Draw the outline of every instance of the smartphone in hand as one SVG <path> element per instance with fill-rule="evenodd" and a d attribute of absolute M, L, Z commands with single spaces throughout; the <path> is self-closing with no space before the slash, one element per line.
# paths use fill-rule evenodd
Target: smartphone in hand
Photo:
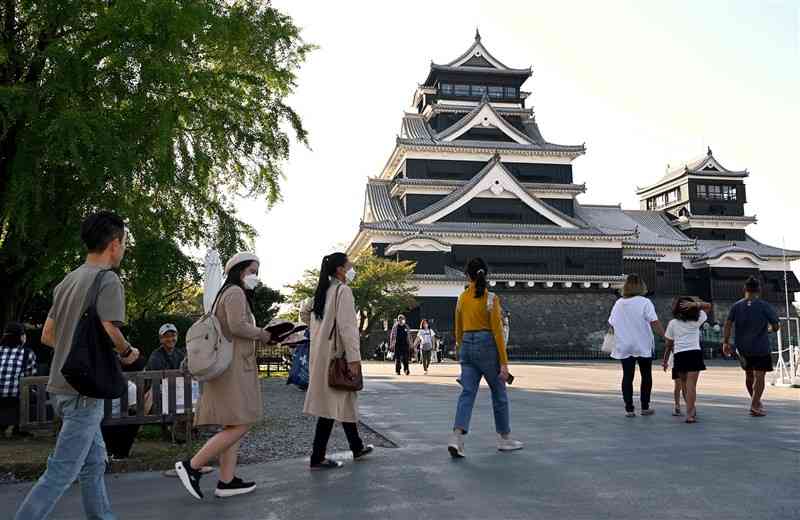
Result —
<path fill-rule="evenodd" d="M 514 380 L 514 376 L 510 373 L 508 373 L 508 376 L 506 382 L 509 386 L 510 385 L 512 384 Z"/>

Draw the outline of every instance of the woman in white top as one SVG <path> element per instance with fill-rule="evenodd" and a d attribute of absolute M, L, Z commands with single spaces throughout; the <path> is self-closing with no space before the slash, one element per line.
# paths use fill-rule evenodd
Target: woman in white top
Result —
<path fill-rule="evenodd" d="M 673 364 L 673 380 L 677 376 L 682 382 L 687 409 L 687 416 L 686 423 L 696 423 L 696 389 L 699 373 L 705 369 L 700 342 L 700 328 L 707 319 L 706 311 L 711 311 L 711 304 L 686 297 L 680 297 L 675 299 L 672 310 L 674 318 L 668 324 L 665 335 L 666 343 L 663 365 L 666 370 L 670 354 L 674 349 Z"/>
<path fill-rule="evenodd" d="M 434 348 L 435 332 L 431 329 L 429 327 L 427 320 L 423 319 L 420 324 L 420 328 L 415 341 L 419 349 L 423 365 L 425 375 L 428 375 L 428 370 L 431 360 L 432 353 Z"/>
<path fill-rule="evenodd" d="M 615 347 L 611 354 L 612 358 L 620 360 L 623 368 L 622 389 L 624 403 L 627 417 L 635 417 L 635 408 L 633 404 L 633 381 L 637 362 L 639 366 L 641 382 L 640 392 L 641 406 L 641 415 L 651 415 L 655 412 L 650 407 L 650 396 L 652 388 L 652 359 L 654 348 L 653 330 L 663 337 L 664 331 L 651 301 L 643 296 L 647 290 L 645 284 L 637 274 L 629 274 L 622 290 L 622 298 L 618 299 L 611 312 L 608 322 L 615 337 Z"/>

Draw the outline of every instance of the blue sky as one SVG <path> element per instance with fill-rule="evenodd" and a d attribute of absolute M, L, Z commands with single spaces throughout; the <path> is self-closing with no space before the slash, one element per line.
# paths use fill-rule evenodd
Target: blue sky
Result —
<path fill-rule="evenodd" d="M 477 25 L 491 54 L 512 67 L 532 66 L 534 75 L 523 88 L 533 92 L 527 103 L 534 107 L 542 132 L 549 141 L 565 144 L 587 143 L 587 154 L 573 162 L 576 182 L 587 182 L 587 193 L 578 198 L 583 203 L 620 203 L 627 208 L 639 207 L 635 189 L 662 176 L 668 163 L 674 166 L 705 152 L 708 145 L 725 167 L 749 170 L 747 211 L 760 219 L 749 231 L 756 239 L 800 250 L 797 204 L 800 193 L 800 158 L 797 151 L 800 134 L 800 29 L 800 2 L 592 2 L 486 1 L 322 2 L 307 0 L 275 0 L 274 5 L 292 15 L 308 41 L 320 45 L 300 71 L 299 86 L 289 103 L 300 113 L 310 134 L 311 150 L 296 145 L 285 167 L 284 202 L 268 212 L 263 201 L 242 201 L 239 205 L 242 216 L 259 230 L 256 250 L 263 259 L 261 277 L 274 288 L 295 281 L 305 268 L 316 266 L 323 255 L 349 243 L 358 228 L 366 178 L 377 175 L 391 151 L 404 109 L 408 109 L 415 86 L 425 78 L 430 61 L 447 62 L 458 56 L 470 45 Z M 278 250 L 271 244 L 290 244 Z"/>

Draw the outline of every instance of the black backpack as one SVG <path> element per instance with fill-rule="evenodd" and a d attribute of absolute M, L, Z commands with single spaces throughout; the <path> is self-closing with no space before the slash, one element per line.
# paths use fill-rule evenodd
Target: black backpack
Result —
<path fill-rule="evenodd" d="M 100 399 L 119 399 L 127 390 L 127 383 L 123 376 L 119 359 L 115 351 L 113 342 L 106 332 L 98 315 L 96 305 L 102 278 L 108 270 L 99 271 L 89 291 L 83 312 L 75 330 L 70 351 L 61 370 L 65 380 L 83 396 Z"/>

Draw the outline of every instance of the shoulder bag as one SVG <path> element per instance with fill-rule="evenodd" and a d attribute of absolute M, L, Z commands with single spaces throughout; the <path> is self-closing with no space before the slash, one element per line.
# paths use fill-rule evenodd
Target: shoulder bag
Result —
<path fill-rule="evenodd" d="M 340 390 L 356 392 L 363 389 L 363 378 L 360 372 L 356 374 L 351 371 L 347 362 L 345 349 L 339 356 L 338 349 L 338 338 L 339 334 L 337 324 L 336 317 L 338 313 L 338 297 L 341 286 L 337 286 L 336 292 L 334 300 L 335 306 L 333 310 L 334 314 L 334 322 L 328 339 L 333 341 L 333 348 L 332 357 L 328 369 L 328 381 L 329 387 Z"/>
<path fill-rule="evenodd" d="M 109 270 L 102 270 L 97 275 L 88 293 L 84 308 L 74 333 L 70 351 L 61 369 L 62 374 L 67 382 L 82 396 L 99 399 L 117 399 L 127 390 L 126 381 L 122 373 L 120 362 L 115 350 L 115 346 L 105 329 L 97 312 L 97 302 L 102 278 Z"/>

